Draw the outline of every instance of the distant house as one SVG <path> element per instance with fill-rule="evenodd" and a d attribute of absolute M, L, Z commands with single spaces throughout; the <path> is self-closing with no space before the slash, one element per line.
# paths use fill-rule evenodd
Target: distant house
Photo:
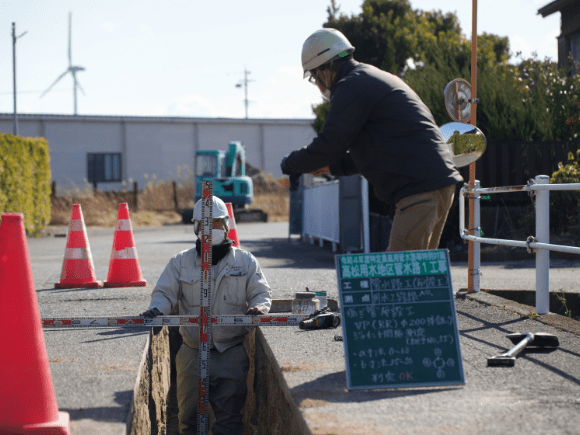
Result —
<path fill-rule="evenodd" d="M 570 55 L 574 58 L 576 65 L 580 64 L 580 0 L 555 0 L 538 10 L 538 13 L 545 17 L 557 12 L 561 12 L 561 33 L 558 37 L 558 63 L 559 67 L 567 67 L 571 66 L 567 60 Z M 580 72 L 580 67 L 575 66 L 575 73 Z"/>

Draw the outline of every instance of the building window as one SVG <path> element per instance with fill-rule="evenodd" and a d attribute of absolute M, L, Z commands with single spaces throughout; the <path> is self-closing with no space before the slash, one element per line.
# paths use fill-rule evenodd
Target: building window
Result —
<path fill-rule="evenodd" d="M 118 182 L 122 181 L 121 164 L 121 153 L 87 153 L 88 182 L 92 183 L 113 182 Z"/>

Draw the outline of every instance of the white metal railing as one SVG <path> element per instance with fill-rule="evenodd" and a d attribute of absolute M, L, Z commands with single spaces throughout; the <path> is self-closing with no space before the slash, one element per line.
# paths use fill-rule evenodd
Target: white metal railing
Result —
<path fill-rule="evenodd" d="M 528 185 L 486 188 L 480 188 L 480 182 L 476 179 L 474 188 L 462 187 L 459 200 L 460 214 L 460 234 L 463 239 L 474 241 L 474 260 L 473 270 L 468 271 L 473 275 L 473 291 L 478 292 L 480 288 L 480 243 L 528 248 L 529 253 L 535 251 L 536 255 L 536 310 L 538 314 L 547 314 L 549 310 L 549 250 L 569 253 L 580 254 L 580 248 L 553 244 L 549 244 L 549 190 L 580 190 L 580 183 L 556 184 L 549 184 L 549 177 L 545 175 L 540 175 L 529 181 Z M 536 221 L 536 236 L 531 236 L 525 241 L 519 241 L 502 239 L 486 238 L 468 234 L 471 230 L 480 234 L 480 194 L 486 194 L 516 192 L 527 191 L 536 196 L 536 205 L 535 209 Z M 465 230 L 465 196 L 470 196 L 474 202 L 474 228 Z"/>
<path fill-rule="evenodd" d="M 339 180 L 332 180 L 334 181 L 319 183 L 308 188 L 304 189 L 303 212 L 303 224 L 302 235 L 310 238 L 311 243 L 314 243 L 314 238 L 318 238 L 321 247 L 324 240 L 332 242 L 333 251 L 337 251 L 337 245 L 340 241 L 339 220 Z"/>

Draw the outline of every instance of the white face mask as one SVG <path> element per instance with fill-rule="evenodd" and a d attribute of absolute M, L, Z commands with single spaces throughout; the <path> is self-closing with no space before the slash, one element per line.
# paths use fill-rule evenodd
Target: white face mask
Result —
<path fill-rule="evenodd" d="M 331 92 L 329 88 L 328 88 L 326 83 L 325 83 L 323 83 L 325 87 L 325 89 L 320 91 L 322 95 L 323 98 L 327 101 L 329 101 L 331 97 Z M 325 82 L 326 82 L 327 77 L 327 73 L 328 72 L 324 71 L 325 78 Z"/>
<path fill-rule="evenodd" d="M 226 234 L 224 229 L 212 229 L 212 245 L 217 245 L 222 243 L 225 239 Z M 201 222 L 197 220 L 195 225 L 197 225 L 195 232 L 196 236 L 201 239 Z"/>
<path fill-rule="evenodd" d="M 212 229 L 212 245 L 216 245 L 220 244 L 224 241 L 225 237 L 225 230 L 219 229 Z"/>

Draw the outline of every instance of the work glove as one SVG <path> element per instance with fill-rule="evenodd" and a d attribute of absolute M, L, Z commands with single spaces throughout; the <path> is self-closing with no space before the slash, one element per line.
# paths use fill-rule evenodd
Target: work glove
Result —
<path fill-rule="evenodd" d="M 289 178 L 290 183 L 289 190 L 289 191 L 293 192 L 298 190 L 299 188 L 299 183 L 301 174 L 296 174 L 294 175 L 290 175 Z"/>
<path fill-rule="evenodd" d="M 139 315 L 147 318 L 154 318 L 158 316 L 163 315 L 162 311 L 161 313 L 157 308 L 152 308 L 152 309 L 145 311 Z"/>
<path fill-rule="evenodd" d="M 280 165 L 282 173 L 285 175 L 292 175 L 292 173 L 287 166 L 287 162 L 288 156 L 285 156 L 282 160 Z"/>
<path fill-rule="evenodd" d="M 246 315 L 261 315 L 265 314 L 260 310 L 262 309 L 255 307 L 254 308 L 250 308 L 246 313 Z"/>

